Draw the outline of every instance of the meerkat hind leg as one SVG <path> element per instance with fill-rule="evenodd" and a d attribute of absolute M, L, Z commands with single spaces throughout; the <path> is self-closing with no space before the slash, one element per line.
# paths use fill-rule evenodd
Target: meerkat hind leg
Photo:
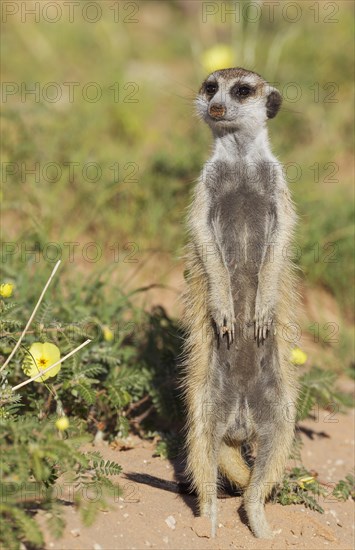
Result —
<path fill-rule="evenodd" d="M 204 396 L 196 397 L 193 403 L 195 412 L 190 423 L 188 441 L 188 463 L 187 461 L 188 472 L 191 478 L 198 497 L 199 512 L 201 516 L 209 517 L 211 521 L 211 537 L 216 536 L 217 520 L 217 484 L 218 462 L 219 449 L 223 435 L 223 426 L 212 414 L 208 414 L 204 407 L 200 407 L 200 403 L 213 403 L 211 391 L 207 391 Z"/>
<path fill-rule="evenodd" d="M 251 530 L 257 538 L 273 538 L 273 533 L 267 521 L 264 508 L 265 500 L 270 494 L 274 485 L 279 482 L 286 464 L 292 444 L 293 438 L 293 425 L 284 420 L 279 421 L 276 426 L 269 426 L 259 438 L 258 453 L 252 471 L 250 482 L 244 494 L 244 505 L 248 518 Z"/>
<path fill-rule="evenodd" d="M 193 475 L 193 481 L 198 497 L 199 511 L 201 516 L 210 518 L 211 524 L 211 537 L 216 537 L 217 521 L 217 461 L 216 459 L 217 453 L 211 451 L 211 441 L 207 440 L 205 435 L 194 441 L 190 448 L 189 463 L 189 468 Z"/>

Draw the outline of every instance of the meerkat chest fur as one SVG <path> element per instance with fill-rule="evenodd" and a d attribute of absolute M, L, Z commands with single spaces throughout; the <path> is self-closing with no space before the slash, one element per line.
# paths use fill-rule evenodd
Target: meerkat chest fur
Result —
<path fill-rule="evenodd" d="M 209 175 L 205 180 L 206 192 L 209 207 L 206 212 L 212 231 L 230 275 L 233 287 L 237 287 L 240 283 L 239 278 L 244 276 L 244 286 L 249 281 L 245 278 L 249 273 L 252 287 L 256 293 L 256 283 L 255 278 L 271 244 L 270 237 L 277 223 L 277 197 L 278 191 L 276 173 L 279 167 L 277 162 L 268 150 L 267 135 L 263 140 L 259 139 L 257 143 L 251 143 L 248 150 L 240 149 L 233 138 L 229 137 L 229 149 L 226 148 L 226 137 L 223 144 L 219 144 L 220 138 L 216 138 L 215 150 L 213 156 L 206 164 L 204 172 L 208 171 Z M 240 288 L 233 288 L 235 295 L 240 293 Z"/>

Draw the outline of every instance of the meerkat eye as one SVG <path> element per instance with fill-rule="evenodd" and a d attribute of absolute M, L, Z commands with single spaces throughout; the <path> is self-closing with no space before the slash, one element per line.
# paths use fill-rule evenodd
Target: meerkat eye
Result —
<path fill-rule="evenodd" d="M 208 95 L 214 95 L 216 92 L 218 88 L 218 85 L 215 83 L 207 83 L 205 87 L 205 90 Z"/>
<path fill-rule="evenodd" d="M 246 96 L 250 95 L 251 92 L 251 88 L 247 86 L 242 86 L 238 88 L 238 95 L 242 96 Z"/>
<path fill-rule="evenodd" d="M 232 88 L 231 91 L 231 95 L 235 97 L 246 97 L 253 94 L 256 90 L 254 88 L 248 85 L 235 84 Z"/>

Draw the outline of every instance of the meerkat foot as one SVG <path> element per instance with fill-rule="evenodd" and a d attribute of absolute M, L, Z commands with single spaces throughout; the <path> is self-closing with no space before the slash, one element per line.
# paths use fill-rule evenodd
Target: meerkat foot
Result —
<path fill-rule="evenodd" d="M 250 527 L 254 535 L 258 538 L 272 539 L 274 536 L 274 534 L 268 523 L 265 515 L 264 506 L 258 503 L 255 507 L 255 502 L 251 506 L 246 505 L 246 509 Z"/>
<path fill-rule="evenodd" d="M 211 516 L 211 538 L 215 538 L 216 537 L 217 527 L 217 514 L 214 514 L 212 518 Z"/>
<path fill-rule="evenodd" d="M 217 503 L 215 502 L 207 502 L 209 503 L 204 503 L 201 510 L 201 516 L 209 518 L 211 523 L 211 538 L 215 538 L 216 537 L 217 525 Z"/>
<path fill-rule="evenodd" d="M 274 533 L 268 524 L 264 525 L 258 520 L 252 529 L 253 534 L 258 538 L 266 539 L 270 539 L 274 538 Z"/>

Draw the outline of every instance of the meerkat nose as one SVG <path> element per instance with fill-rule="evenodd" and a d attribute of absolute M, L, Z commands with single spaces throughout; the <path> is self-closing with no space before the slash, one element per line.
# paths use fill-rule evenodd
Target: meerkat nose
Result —
<path fill-rule="evenodd" d="M 213 104 L 213 105 L 209 107 L 209 114 L 214 118 L 220 118 L 224 116 L 225 112 L 225 107 L 221 104 Z"/>

